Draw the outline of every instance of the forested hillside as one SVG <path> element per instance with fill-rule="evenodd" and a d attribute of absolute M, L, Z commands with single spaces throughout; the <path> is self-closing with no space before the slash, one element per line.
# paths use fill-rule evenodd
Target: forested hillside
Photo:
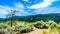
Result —
<path fill-rule="evenodd" d="M 60 22 L 60 13 L 56 14 L 40 14 L 34 15 L 26 16 L 22 18 L 20 16 L 19 20 L 23 20 L 31 22 L 40 21 L 41 20 L 45 21 L 54 20 L 56 22 Z"/>

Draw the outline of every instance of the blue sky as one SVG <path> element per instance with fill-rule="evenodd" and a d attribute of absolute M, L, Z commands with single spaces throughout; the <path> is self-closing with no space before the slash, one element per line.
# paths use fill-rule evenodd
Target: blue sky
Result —
<path fill-rule="evenodd" d="M 0 18 L 5 18 L 8 13 L 7 11 L 14 10 L 20 11 L 15 15 L 21 16 L 25 16 L 38 14 L 42 14 L 55 13 L 60 13 L 60 0 L 0 0 Z"/>

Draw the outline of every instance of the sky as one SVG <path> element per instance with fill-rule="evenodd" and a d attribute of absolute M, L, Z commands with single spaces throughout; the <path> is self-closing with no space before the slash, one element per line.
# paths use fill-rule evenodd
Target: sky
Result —
<path fill-rule="evenodd" d="M 8 13 L 8 11 L 12 10 L 16 10 L 19 11 L 15 14 L 18 16 L 26 16 L 30 15 L 43 14 L 56 13 L 60 13 L 60 0 L 0 0 L 0 18 L 5 18 Z"/>

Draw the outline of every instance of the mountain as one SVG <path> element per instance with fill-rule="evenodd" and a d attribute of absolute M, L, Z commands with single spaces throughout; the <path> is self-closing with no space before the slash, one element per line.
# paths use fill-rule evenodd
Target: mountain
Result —
<path fill-rule="evenodd" d="M 14 20 L 24 21 L 33 22 L 44 20 L 42 21 L 47 21 L 52 20 L 56 22 L 60 22 L 60 13 L 52 13 L 48 14 L 39 14 L 35 15 L 23 16 L 16 16 L 15 15 Z M 0 18 L 0 20 L 5 20 L 1 18 Z M 12 19 L 10 18 L 8 19 L 6 20 L 8 20 Z"/>
<path fill-rule="evenodd" d="M 23 20 L 31 22 L 40 21 L 41 20 L 45 21 L 52 20 L 56 22 L 60 22 L 60 13 L 55 13 L 57 14 L 50 13 L 52 14 L 41 14 L 33 15 L 25 16 L 24 18 L 20 18 L 19 20 Z"/>
<path fill-rule="evenodd" d="M 6 19 L 4 18 L 0 18 L 0 21 L 4 21 Z"/>

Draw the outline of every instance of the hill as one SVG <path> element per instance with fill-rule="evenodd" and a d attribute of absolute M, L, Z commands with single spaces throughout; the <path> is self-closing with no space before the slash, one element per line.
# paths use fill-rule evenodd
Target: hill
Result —
<path fill-rule="evenodd" d="M 25 21 L 32 22 L 41 21 L 39 20 L 47 21 L 52 20 L 56 22 L 60 22 L 60 13 L 53 13 L 55 14 L 52 13 L 50 14 L 39 14 L 35 15 L 23 16 L 16 16 L 15 15 L 14 20 Z M 5 20 L 6 18 L 5 19 L 1 18 L 0 17 L 0 21 L 3 20 Z M 11 18 L 9 18 L 6 20 L 11 20 Z"/>
<path fill-rule="evenodd" d="M 60 22 L 60 13 L 54 14 L 50 13 L 52 14 L 41 14 L 33 15 L 25 16 L 24 18 L 20 18 L 19 20 L 23 20 L 31 22 L 40 21 L 41 20 L 45 21 L 52 20 L 56 22 Z"/>

